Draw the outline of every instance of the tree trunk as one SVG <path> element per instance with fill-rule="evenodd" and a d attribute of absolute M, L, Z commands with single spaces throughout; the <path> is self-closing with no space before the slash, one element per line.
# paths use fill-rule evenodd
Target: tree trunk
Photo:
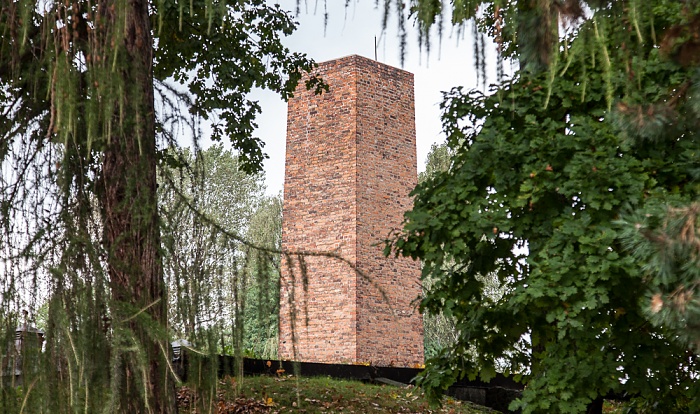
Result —
<path fill-rule="evenodd" d="M 102 190 L 99 194 L 104 220 L 104 242 L 108 253 L 107 261 L 113 301 L 114 339 L 112 362 L 112 389 L 118 392 L 116 411 L 134 413 L 167 413 L 175 411 L 173 383 L 167 370 L 168 346 L 165 331 L 167 312 L 160 248 L 156 185 L 156 151 L 153 76 L 153 45 L 147 0 L 131 0 L 124 2 L 109 0 L 100 5 L 106 25 L 111 26 L 111 46 L 120 52 L 124 51 L 126 56 L 118 56 L 123 63 L 118 65 L 114 76 L 121 76 L 123 92 L 114 114 L 112 131 L 105 149 L 102 168 Z"/>
<path fill-rule="evenodd" d="M 604 398 L 600 397 L 596 399 L 587 407 L 587 414 L 602 414 L 603 412 Z"/>

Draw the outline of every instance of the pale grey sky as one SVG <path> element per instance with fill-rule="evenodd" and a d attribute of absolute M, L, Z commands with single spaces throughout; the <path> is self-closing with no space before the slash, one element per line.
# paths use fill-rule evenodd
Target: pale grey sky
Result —
<path fill-rule="evenodd" d="M 305 53 L 318 62 L 355 54 L 374 59 L 374 37 L 379 40 L 377 55 L 379 61 L 400 68 L 399 45 L 395 20 L 390 20 L 387 33 L 381 34 L 382 11 L 375 9 L 375 0 L 351 0 L 346 13 L 343 0 L 328 0 L 329 21 L 325 31 L 323 21 L 323 0 L 318 0 L 318 8 L 314 14 L 315 0 L 309 0 L 306 7 L 302 0 L 298 30 L 284 42 L 293 51 Z M 459 85 L 469 88 L 477 87 L 472 50 L 472 40 L 469 32 L 465 39 L 458 39 L 456 34 L 447 33 L 442 41 L 441 50 L 438 54 L 438 38 L 434 39 L 430 58 L 419 51 L 416 30 L 409 22 L 408 51 L 403 68 L 415 75 L 417 148 L 419 171 L 423 171 L 425 159 L 432 143 L 445 141 L 441 129 L 439 104 L 442 92 Z M 286 104 L 272 93 L 256 92 L 252 98 L 260 100 L 263 112 L 258 119 L 259 127 L 255 134 L 266 142 L 265 151 L 270 157 L 265 163 L 267 194 L 276 194 L 283 189 L 286 123 Z M 282 8 L 295 11 L 296 0 L 280 0 Z M 494 47 L 488 47 L 487 53 L 493 52 Z"/>

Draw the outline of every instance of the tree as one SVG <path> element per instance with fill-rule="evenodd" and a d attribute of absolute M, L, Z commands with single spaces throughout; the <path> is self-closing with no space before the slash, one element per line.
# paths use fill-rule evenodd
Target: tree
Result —
<path fill-rule="evenodd" d="M 689 347 L 698 331 L 698 277 L 696 204 L 698 199 L 698 101 L 700 79 L 697 56 L 700 10 L 697 2 L 576 1 L 454 2 L 452 12 L 454 25 L 474 20 L 475 27 L 495 38 L 503 56 L 518 59 L 521 68 L 513 78 L 492 87 L 488 94 L 457 89 L 445 94 L 443 120 L 453 154 L 450 169 L 417 186 L 414 210 L 406 214 L 404 233 L 390 245 L 396 253 L 422 259 L 425 277 L 436 281 L 421 305 L 426 309 L 454 316 L 460 336 L 458 342 L 430 361 L 421 383 L 435 394 L 463 375 L 488 379 L 504 361 L 507 372 L 528 383 L 521 400 L 512 406 L 527 412 L 582 412 L 592 402 L 611 394 L 631 396 L 640 411 L 686 412 L 700 408 L 698 355 Z M 417 1 L 412 5 L 424 34 L 442 10 L 442 2 Z M 502 298 L 487 297 L 482 275 L 496 274 L 506 290 Z M 445 263 L 454 263 L 445 273 Z"/>
<path fill-rule="evenodd" d="M 445 314 L 445 312 L 427 309 L 424 313 L 424 331 L 426 358 L 430 358 L 437 355 L 440 351 L 458 340 L 459 335 L 454 318 Z M 438 145 L 433 144 L 427 158 L 425 171 L 419 173 L 418 182 L 423 183 L 449 170 L 453 153 L 446 143 Z M 483 276 L 477 276 L 483 284 L 483 294 L 491 300 L 498 300 L 504 293 L 504 288 L 495 275 L 488 274 Z M 427 276 L 422 281 L 424 292 L 430 292 L 436 281 L 433 277 Z M 455 267 L 455 263 L 451 261 L 443 264 L 442 274 L 449 272 Z"/>
<path fill-rule="evenodd" d="M 272 197 L 265 197 L 252 217 L 246 238 L 257 246 L 263 247 L 263 249 L 248 249 L 248 254 L 252 255 L 248 269 L 248 277 L 245 293 L 245 306 L 243 313 L 245 320 L 242 342 L 244 349 L 255 357 L 269 359 L 277 358 L 279 331 L 280 279 L 281 251 L 282 221 L 282 199 L 280 195 Z"/>
<path fill-rule="evenodd" d="M 423 316 L 424 334 L 424 346 L 426 358 L 433 357 L 442 349 L 454 343 L 458 337 L 453 318 L 448 317 L 441 312 L 434 313 L 424 312 Z M 418 174 L 418 182 L 422 183 L 432 178 L 442 172 L 449 170 L 451 157 L 450 150 L 446 143 L 438 145 L 433 143 L 426 159 L 426 170 Z M 424 291 L 430 291 L 434 282 L 433 278 L 425 278 L 422 282 Z"/>
<path fill-rule="evenodd" d="M 432 144 L 426 160 L 426 164 L 425 171 L 419 173 L 418 182 L 421 183 L 428 180 L 441 172 L 449 170 L 452 154 L 446 143 L 439 144 Z"/>
<path fill-rule="evenodd" d="M 281 238 L 281 198 L 264 196 L 263 174 L 248 174 L 242 171 L 237 157 L 218 144 L 198 153 L 197 158 L 193 158 L 189 150 L 178 156 L 186 164 L 185 168 L 170 168 L 163 165 L 159 172 L 159 196 L 163 221 L 164 268 L 170 293 L 170 322 L 173 335 L 186 339 L 200 350 L 208 350 L 211 354 L 224 353 L 240 355 L 251 352 L 272 359 L 276 354 L 276 347 L 270 346 L 277 334 L 277 327 L 280 242 Z"/>
<path fill-rule="evenodd" d="M 23 400 L 27 411 L 69 412 L 78 407 L 86 411 L 139 412 L 173 412 L 174 397 L 168 365 L 166 304 L 156 192 L 156 166 L 161 162 L 178 162 L 163 151 L 168 144 L 173 145 L 189 125 L 198 137 L 197 125 L 202 119 L 211 123 L 213 140 L 230 139 L 247 171 L 259 171 L 263 157 L 261 141 L 252 135 L 259 106 L 245 97 L 253 87 L 268 88 L 287 98 L 314 62 L 282 46 L 280 37 L 292 33 L 295 24 L 286 12 L 261 0 L 238 2 L 164 0 L 43 2 L 24 0 L 2 3 L 0 14 L 0 109 L 0 159 L 2 163 L 0 187 L 0 214 L 3 273 L 1 322 L 3 337 L 11 335 L 21 310 L 36 306 L 39 291 L 49 295 L 49 309 L 45 369 L 35 375 L 27 372 L 28 388 Z M 3 411 L 20 410 L 14 392 L 4 387 L 0 402 Z M 324 86 L 314 76 L 306 86 Z"/>
<path fill-rule="evenodd" d="M 244 277 L 246 262 L 245 247 L 241 240 L 230 237 L 230 233 L 245 237 L 251 220 L 262 202 L 264 187 L 262 174 L 249 174 L 242 171 L 237 157 L 219 144 L 199 152 L 195 159 L 188 149 L 180 156 L 187 167 L 180 168 L 161 167 L 159 171 L 160 180 L 159 195 L 163 220 L 163 244 L 165 248 L 164 266 L 170 293 L 170 321 L 174 335 L 185 338 L 200 349 L 206 349 L 211 343 L 216 344 L 219 338 L 211 338 L 211 334 L 223 334 L 235 321 L 238 287 Z M 220 352 L 225 344 L 219 343 L 218 349 L 211 349 L 212 353 Z"/>
<path fill-rule="evenodd" d="M 281 225 L 281 200 L 264 196 L 263 174 L 249 174 L 241 170 L 239 158 L 219 144 L 194 154 L 189 150 L 168 153 L 182 162 L 183 166 L 171 167 L 163 165 L 159 168 L 159 195 L 164 253 L 164 272 L 168 289 L 170 334 L 175 338 L 185 338 L 196 350 L 188 353 L 187 368 L 190 373 L 196 372 L 197 381 L 189 386 L 201 396 L 192 402 L 202 411 L 212 409 L 216 404 L 218 370 L 214 368 L 219 354 L 223 353 L 241 358 L 251 352 L 268 350 L 277 335 L 276 313 L 273 317 L 268 312 L 276 310 L 279 299 L 278 290 L 279 246 L 269 242 L 280 239 Z"/>

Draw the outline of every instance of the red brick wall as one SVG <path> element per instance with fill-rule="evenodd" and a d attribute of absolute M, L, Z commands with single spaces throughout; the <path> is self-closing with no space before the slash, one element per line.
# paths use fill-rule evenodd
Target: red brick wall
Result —
<path fill-rule="evenodd" d="M 366 363 L 377 365 L 412 366 L 423 363 L 422 317 L 412 303 L 419 295 L 420 264 L 408 259 L 384 258 L 381 241 L 401 225 L 403 214 L 412 205 L 408 195 L 417 180 L 416 164 L 413 74 L 358 56 L 351 56 L 320 64 L 319 72 L 330 86 L 330 91 L 318 97 L 301 86 L 288 106 L 287 147 L 283 220 L 283 248 L 288 251 L 334 251 L 369 276 L 368 280 L 359 275 L 346 263 L 327 257 L 305 257 L 306 271 L 302 272 L 296 258 L 291 265 L 283 259 L 280 318 L 280 358 L 313 362 Z M 296 342 L 292 338 L 292 330 L 296 331 Z"/>

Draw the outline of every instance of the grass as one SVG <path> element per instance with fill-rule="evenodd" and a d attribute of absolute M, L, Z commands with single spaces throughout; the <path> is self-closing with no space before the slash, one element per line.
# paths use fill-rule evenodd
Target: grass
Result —
<path fill-rule="evenodd" d="M 437 413 L 476 414 L 495 413 L 495 411 L 471 403 L 445 398 L 441 407 L 430 407 L 419 389 L 411 386 L 403 388 L 386 385 L 377 385 L 356 381 L 338 380 L 325 377 L 304 378 L 284 375 L 279 377 L 263 376 L 251 376 L 239 381 L 234 377 L 219 381 L 216 401 L 207 402 L 196 398 L 196 394 L 186 385 L 178 391 L 178 404 L 182 413 L 215 413 L 222 414 L 255 413 L 404 413 Z"/>

